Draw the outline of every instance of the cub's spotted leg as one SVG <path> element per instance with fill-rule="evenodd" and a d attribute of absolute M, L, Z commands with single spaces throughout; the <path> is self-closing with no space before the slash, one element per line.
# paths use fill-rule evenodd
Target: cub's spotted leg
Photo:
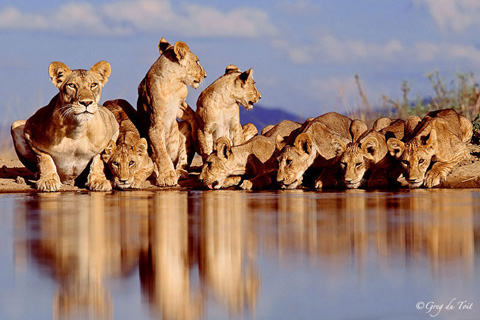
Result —
<path fill-rule="evenodd" d="M 110 181 L 106 178 L 104 170 L 105 169 L 103 161 L 100 154 L 98 154 L 92 159 L 86 185 L 90 190 L 95 191 L 112 191 L 112 185 Z"/>

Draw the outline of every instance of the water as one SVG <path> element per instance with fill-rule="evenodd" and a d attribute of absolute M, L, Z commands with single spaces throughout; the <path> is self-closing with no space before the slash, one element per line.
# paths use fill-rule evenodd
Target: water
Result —
<path fill-rule="evenodd" d="M 98 318 L 131 319 L 399 319 L 480 319 L 480 192 L 476 190 L 407 190 L 393 193 L 354 191 L 336 193 L 295 191 L 271 192 L 213 191 L 143 191 L 106 193 L 0 194 L 0 319 L 75 319 Z"/>

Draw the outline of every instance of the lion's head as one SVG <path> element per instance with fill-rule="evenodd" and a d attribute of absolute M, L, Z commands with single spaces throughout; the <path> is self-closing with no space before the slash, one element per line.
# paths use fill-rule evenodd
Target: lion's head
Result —
<path fill-rule="evenodd" d="M 135 145 L 131 146 L 125 144 L 121 144 L 117 146 L 112 139 L 102 155 L 103 161 L 107 164 L 111 172 L 115 188 L 121 189 L 140 188 L 144 180 L 138 181 L 136 178 L 140 172 L 147 172 L 147 174 L 140 175 L 147 177 L 153 172 L 153 163 L 147 152 L 147 142 L 145 138 L 141 138 Z"/>
<path fill-rule="evenodd" d="M 180 76 L 181 80 L 186 84 L 194 88 L 198 88 L 201 82 L 207 75 L 200 63 L 198 57 L 191 51 L 186 43 L 179 41 L 172 45 L 162 37 L 158 45 L 161 56 L 162 55 L 174 63 L 169 65 L 171 68 L 175 68 L 175 73 Z"/>
<path fill-rule="evenodd" d="M 261 96 L 255 85 L 255 81 L 253 79 L 253 71 L 251 68 L 247 71 L 241 72 L 237 66 L 233 65 L 228 65 L 225 71 L 225 75 L 234 75 L 234 85 L 231 89 L 231 93 L 235 99 L 237 103 L 238 103 L 248 110 L 252 109 L 254 104 L 257 103 Z"/>
<path fill-rule="evenodd" d="M 411 188 L 416 188 L 423 185 L 428 168 L 429 169 L 433 156 L 434 156 L 437 143 L 437 135 L 435 129 L 431 129 L 430 133 L 426 136 L 423 136 L 419 139 L 415 139 L 405 143 L 400 140 L 393 138 L 389 139 L 387 142 L 388 149 L 391 155 L 398 159 L 403 167 L 403 173 L 407 182 Z"/>
<path fill-rule="evenodd" d="M 106 84 L 111 73 L 111 67 L 109 63 L 105 61 L 101 61 L 97 63 L 89 70 L 80 69 L 72 70 L 63 63 L 58 61 L 50 63 L 48 71 L 53 84 L 59 88 L 59 93 L 60 107 L 58 111 L 64 119 L 70 119 L 81 123 L 90 120 L 97 111 L 102 87 Z"/>
<path fill-rule="evenodd" d="M 339 163 L 342 170 L 342 179 L 346 188 L 358 188 L 364 181 L 364 177 L 367 171 L 373 163 L 380 161 L 386 155 L 387 149 L 383 137 L 376 137 L 380 135 L 376 131 L 372 131 L 369 135 L 359 141 L 346 144 L 342 141 L 338 139 L 335 142 L 343 152 L 339 159 Z"/>
<path fill-rule="evenodd" d="M 315 159 L 317 153 L 314 149 L 312 140 L 309 134 L 305 133 L 302 133 L 297 136 L 293 145 L 286 145 L 281 152 L 278 158 L 279 168 L 277 175 L 277 182 L 280 183 L 282 188 L 287 189 L 294 189 L 303 182 L 303 175 L 307 169 L 311 166 Z"/>
<path fill-rule="evenodd" d="M 235 156 L 231 149 L 232 147 L 230 140 L 225 137 L 217 138 L 215 149 L 207 158 L 198 179 L 211 189 L 218 189 L 222 188 L 227 177 L 238 170 L 235 160 Z"/>

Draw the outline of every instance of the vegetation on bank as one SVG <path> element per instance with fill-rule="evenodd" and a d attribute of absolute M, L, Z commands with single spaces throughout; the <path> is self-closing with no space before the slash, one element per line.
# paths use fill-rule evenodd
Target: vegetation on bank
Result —
<path fill-rule="evenodd" d="M 381 106 L 373 107 L 362 87 L 360 77 L 356 74 L 355 79 L 360 99 L 360 107 L 348 113 L 349 117 L 365 120 L 370 126 L 377 118 L 386 116 L 394 119 L 398 118 L 405 119 L 412 115 L 423 117 L 430 111 L 450 108 L 455 110 L 472 121 L 474 129 L 473 143 L 479 144 L 480 140 L 480 91 L 479 86 L 475 81 L 473 73 L 463 73 L 457 74 L 455 79 L 448 81 L 444 79 L 440 76 L 438 70 L 427 75 L 433 90 L 433 95 L 428 96 L 424 95 L 419 95 L 414 98 L 410 98 L 411 87 L 408 81 L 403 81 L 401 85 L 401 90 L 402 94 L 401 98 L 393 99 L 385 95 L 382 98 Z"/>

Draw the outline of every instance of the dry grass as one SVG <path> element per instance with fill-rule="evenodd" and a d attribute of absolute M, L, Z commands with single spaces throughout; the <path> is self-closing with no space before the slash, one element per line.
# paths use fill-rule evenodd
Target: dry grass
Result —
<path fill-rule="evenodd" d="M 480 121 L 477 116 L 480 112 L 480 92 L 478 84 L 475 81 L 473 73 L 466 73 L 458 74 L 455 79 L 449 82 L 439 76 L 438 70 L 428 75 L 427 76 L 432 86 L 433 93 L 429 95 L 418 96 L 412 100 L 410 96 L 411 87 L 407 81 L 404 81 L 401 86 L 402 97 L 398 99 L 394 99 L 387 96 L 383 96 L 381 105 L 373 109 L 366 94 L 363 90 L 361 84 L 360 77 L 355 74 L 355 78 L 361 103 L 360 107 L 348 113 L 350 117 L 364 120 L 369 124 L 373 123 L 377 118 L 384 116 L 395 118 L 405 119 L 411 115 L 416 115 L 422 117 L 432 110 L 451 108 L 470 119 L 474 121 Z"/>

